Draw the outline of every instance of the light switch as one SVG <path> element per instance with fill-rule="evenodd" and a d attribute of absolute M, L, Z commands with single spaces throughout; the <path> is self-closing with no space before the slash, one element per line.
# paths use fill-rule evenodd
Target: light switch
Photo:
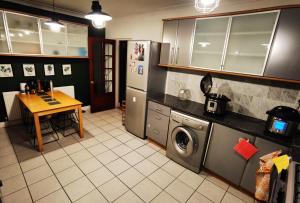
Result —
<path fill-rule="evenodd" d="M 132 100 L 134 102 L 136 102 L 136 97 L 133 97 Z"/>

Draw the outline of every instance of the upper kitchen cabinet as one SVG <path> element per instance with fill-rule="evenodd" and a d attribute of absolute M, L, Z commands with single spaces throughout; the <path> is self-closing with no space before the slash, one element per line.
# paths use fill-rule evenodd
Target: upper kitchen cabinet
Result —
<path fill-rule="evenodd" d="M 41 54 L 40 37 L 39 33 L 38 18 L 25 15 L 7 12 L 6 13 L 7 22 L 8 28 L 8 33 L 11 44 L 12 51 L 13 53 L 22 54 Z"/>
<path fill-rule="evenodd" d="M 300 16 L 300 8 L 293 8 L 291 9 L 283 9 L 281 12 L 278 23 L 277 30 L 274 36 L 274 40 L 271 48 L 267 64 L 265 70 L 264 76 L 272 77 L 281 78 L 292 80 L 300 80 L 300 59 L 298 55 L 300 51 L 300 45 L 299 41 L 300 31 L 300 26 L 299 22 Z"/>
<path fill-rule="evenodd" d="M 191 65 L 192 66 L 211 69 L 220 70 L 221 68 L 222 59 L 225 41 L 226 35 L 229 19 L 229 17 L 221 17 L 219 18 L 201 19 L 197 19 L 195 32 L 192 56 Z"/>
<path fill-rule="evenodd" d="M 51 30 L 49 26 L 45 24 L 49 19 L 5 11 L 0 11 L 0 53 L 7 54 L 32 55 L 45 56 L 88 57 L 88 26 L 86 25 L 64 22 L 62 23 L 66 26 L 56 31 Z"/>
<path fill-rule="evenodd" d="M 182 66 L 187 66 L 190 64 L 191 52 L 191 46 L 193 37 L 193 33 L 195 25 L 195 20 L 193 19 L 185 19 L 183 20 L 178 20 L 166 21 L 164 22 L 163 39 L 163 43 L 168 43 L 168 45 L 166 57 L 168 59 L 167 63 Z"/>
<path fill-rule="evenodd" d="M 7 39 L 6 36 L 4 23 L 3 18 L 3 12 L 0 11 L 0 53 L 7 53 L 9 52 L 8 47 Z"/>
<path fill-rule="evenodd" d="M 43 51 L 45 55 L 56 56 L 54 55 L 61 56 L 65 56 L 67 55 L 66 44 L 67 39 L 66 36 L 66 28 L 61 28 L 61 30 L 57 32 L 55 32 L 51 31 L 48 25 L 45 25 L 46 19 L 41 19 L 41 27 L 43 47 Z"/>
<path fill-rule="evenodd" d="M 170 64 L 174 64 L 174 57 L 176 45 L 177 34 L 178 24 L 178 20 L 175 20 L 171 21 L 164 21 L 163 34 L 163 43 L 167 43 L 167 47 L 168 46 L 165 51 L 168 53 L 165 53 L 167 59 L 165 63 Z"/>
<path fill-rule="evenodd" d="M 70 56 L 80 56 L 84 57 L 87 56 L 87 46 L 88 30 L 87 26 L 77 24 L 73 24 L 64 22 L 65 27 L 60 29 L 57 33 L 50 30 L 49 26 L 45 25 L 45 19 L 41 19 L 41 26 L 43 46 L 43 50 L 45 55 Z"/>
<path fill-rule="evenodd" d="M 223 70 L 232 72 L 257 75 L 262 75 L 265 65 L 265 63 L 272 38 L 278 15 L 278 10 L 273 12 L 259 13 L 253 14 L 249 14 L 238 16 L 233 16 L 229 35 L 227 47 Z"/>
<path fill-rule="evenodd" d="M 67 23 L 67 34 L 68 44 L 67 55 L 70 56 L 83 56 L 83 57 L 88 55 L 87 47 L 88 41 L 88 27 L 83 25 Z"/>

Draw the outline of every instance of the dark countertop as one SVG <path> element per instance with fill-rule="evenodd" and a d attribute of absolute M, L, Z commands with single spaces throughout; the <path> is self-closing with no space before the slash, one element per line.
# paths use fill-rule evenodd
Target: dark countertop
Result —
<path fill-rule="evenodd" d="M 204 104 L 199 103 L 187 100 L 188 101 L 183 101 L 174 96 L 169 95 L 149 95 L 147 99 L 167 106 L 168 106 L 172 109 L 195 117 L 220 124 L 240 131 L 245 133 L 265 139 L 288 147 L 291 147 L 293 144 L 293 138 L 288 138 L 282 137 L 278 138 L 265 131 L 265 121 L 251 117 L 232 112 L 228 112 L 223 116 L 217 116 L 209 114 L 204 111 Z"/>

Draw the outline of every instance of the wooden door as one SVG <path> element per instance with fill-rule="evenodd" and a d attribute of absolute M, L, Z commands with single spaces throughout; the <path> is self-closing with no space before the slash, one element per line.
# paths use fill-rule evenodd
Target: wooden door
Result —
<path fill-rule="evenodd" d="M 89 49 L 90 71 L 90 84 L 91 106 L 91 112 L 96 112 L 104 110 L 111 109 L 115 107 L 115 41 L 113 40 L 95 38 L 91 37 L 93 38 L 89 38 Z"/>

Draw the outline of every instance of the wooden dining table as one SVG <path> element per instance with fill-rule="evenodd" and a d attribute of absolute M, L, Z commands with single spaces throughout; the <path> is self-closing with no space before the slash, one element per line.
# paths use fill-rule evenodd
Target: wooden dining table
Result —
<path fill-rule="evenodd" d="M 38 149 L 41 153 L 44 149 L 42 135 L 40 124 L 40 120 L 39 117 L 58 113 L 66 111 L 74 110 L 78 112 L 79 128 L 79 134 L 80 138 L 84 137 L 83 131 L 82 110 L 81 111 L 82 103 L 75 99 L 60 91 L 57 90 L 52 92 L 48 92 L 42 95 L 34 94 L 17 94 L 21 105 L 28 109 L 33 115 L 37 141 L 38 141 Z M 44 99 L 48 94 L 51 99 L 50 104 Z"/>

